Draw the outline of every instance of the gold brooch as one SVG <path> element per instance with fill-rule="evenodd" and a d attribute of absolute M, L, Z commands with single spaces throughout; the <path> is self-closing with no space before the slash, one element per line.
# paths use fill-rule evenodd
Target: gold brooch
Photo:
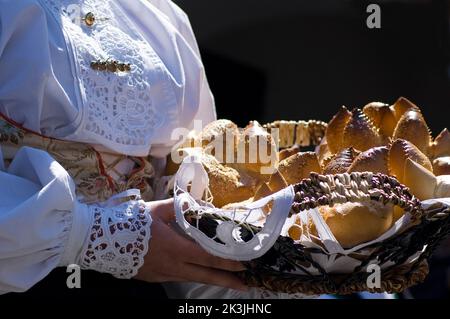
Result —
<path fill-rule="evenodd" d="M 114 73 L 117 72 L 127 72 L 131 71 L 131 64 L 129 63 L 122 63 L 115 60 L 111 60 L 109 59 L 105 61 L 98 60 L 96 61 L 92 61 L 90 65 L 92 69 L 99 71 L 106 71 Z"/>
<path fill-rule="evenodd" d="M 93 12 L 88 12 L 82 19 L 84 22 L 88 27 L 92 27 L 95 23 L 97 21 L 106 21 L 110 19 L 108 18 L 96 18 L 96 17 Z"/>

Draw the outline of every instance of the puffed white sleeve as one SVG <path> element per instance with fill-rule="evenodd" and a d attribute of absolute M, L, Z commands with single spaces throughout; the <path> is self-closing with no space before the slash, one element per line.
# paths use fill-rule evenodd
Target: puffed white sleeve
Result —
<path fill-rule="evenodd" d="M 77 264 L 83 269 L 90 269 L 111 274 L 118 278 L 130 278 L 136 275 L 148 248 L 151 220 L 149 209 L 139 198 L 116 204 L 85 205 L 76 200 L 74 183 L 64 168 L 59 164 L 46 152 L 28 147 L 22 147 L 6 170 L 4 164 L 0 165 L 0 294 L 25 291 L 44 278 L 56 267 Z M 4 161 L 0 152 L 0 162 Z"/>

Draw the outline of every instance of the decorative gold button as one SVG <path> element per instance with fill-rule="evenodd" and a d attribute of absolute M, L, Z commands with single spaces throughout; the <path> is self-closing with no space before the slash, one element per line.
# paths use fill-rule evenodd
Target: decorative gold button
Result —
<path fill-rule="evenodd" d="M 92 61 L 90 65 L 93 70 L 100 71 L 107 71 L 112 73 L 119 72 L 130 72 L 131 70 L 131 64 L 129 63 L 122 63 L 115 60 L 107 59 L 109 60 L 104 61 L 98 60 L 96 61 Z"/>
<path fill-rule="evenodd" d="M 94 25 L 96 20 L 95 16 L 92 12 L 88 12 L 82 20 L 84 21 L 86 25 L 90 27 Z"/>
<path fill-rule="evenodd" d="M 88 12 L 82 19 L 84 22 L 88 27 L 92 27 L 96 22 L 102 21 L 106 21 L 110 20 L 109 18 L 105 17 L 103 17 L 99 18 L 95 16 L 93 12 Z"/>

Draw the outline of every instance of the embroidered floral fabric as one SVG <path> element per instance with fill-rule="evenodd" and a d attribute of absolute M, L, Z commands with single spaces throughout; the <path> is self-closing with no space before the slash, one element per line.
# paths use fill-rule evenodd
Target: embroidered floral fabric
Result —
<path fill-rule="evenodd" d="M 82 250 L 80 264 L 83 269 L 89 269 L 111 274 L 116 277 L 122 279 L 128 279 L 134 277 L 144 262 L 144 257 L 148 250 L 148 243 L 151 236 L 150 232 L 151 218 L 149 209 L 143 201 L 127 202 L 115 207 L 111 208 L 96 206 L 90 206 L 94 219 L 88 239 Z"/>
<path fill-rule="evenodd" d="M 153 191 L 151 185 L 151 180 L 154 176 L 154 169 L 150 162 L 149 158 L 133 157 L 128 157 L 136 163 L 133 171 L 119 179 L 113 179 L 108 172 L 115 167 L 108 167 L 104 162 L 100 153 L 87 144 L 75 142 L 69 142 L 51 138 L 40 135 L 25 129 L 0 114 L 0 142 L 4 155 L 4 159 L 6 164 L 12 160 L 20 147 L 27 146 L 47 151 L 53 158 L 65 168 L 73 179 L 76 185 L 76 193 L 80 200 L 85 203 L 96 203 L 105 201 L 115 194 L 131 189 L 140 189 L 142 200 L 149 201 L 153 200 Z M 118 160 L 127 156 L 117 155 Z"/>

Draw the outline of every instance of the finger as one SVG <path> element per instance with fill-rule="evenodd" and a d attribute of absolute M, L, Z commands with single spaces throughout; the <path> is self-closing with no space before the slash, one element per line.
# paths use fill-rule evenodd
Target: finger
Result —
<path fill-rule="evenodd" d="M 173 198 L 171 199 L 156 201 L 148 203 L 149 206 L 152 214 L 152 216 L 156 216 L 160 218 L 165 222 L 168 223 L 174 220 L 175 220 L 174 202 Z"/>
<path fill-rule="evenodd" d="M 234 272 L 242 271 L 246 270 L 242 263 L 237 261 L 229 260 L 214 256 L 206 252 L 201 246 L 190 239 L 183 236 L 178 233 L 170 227 L 164 225 L 167 238 L 170 238 L 171 244 L 173 247 L 177 247 L 179 250 L 179 258 L 184 262 L 203 266 L 212 268 Z"/>
<path fill-rule="evenodd" d="M 185 248 L 189 255 L 188 262 L 194 264 L 212 268 L 234 272 L 243 271 L 247 269 L 241 262 L 222 258 L 214 256 L 205 251 L 201 246 L 194 242 L 189 241 L 185 244 Z"/>
<path fill-rule="evenodd" d="M 168 274 L 152 272 L 150 276 L 146 276 L 145 274 L 141 274 L 139 273 L 136 277 L 135 275 L 135 279 L 148 282 L 155 283 L 176 282 L 184 282 L 188 281 L 183 277 L 175 276 L 172 274 Z"/>
<path fill-rule="evenodd" d="M 185 273 L 188 274 L 188 278 L 186 280 L 195 282 L 223 287 L 237 290 L 246 291 L 249 289 L 240 279 L 230 272 L 208 268 L 191 264 L 185 264 Z"/>

